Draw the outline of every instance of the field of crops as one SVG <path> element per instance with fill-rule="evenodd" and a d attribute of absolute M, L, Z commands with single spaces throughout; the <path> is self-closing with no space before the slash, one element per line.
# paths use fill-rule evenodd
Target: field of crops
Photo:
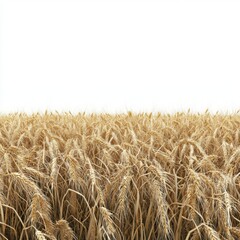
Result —
<path fill-rule="evenodd" d="M 0 240 L 57 239 L 61 240 L 80 239 L 92 240 L 97 239 L 130 239 L 143 240 L 147 239 L 194 240 L 240 239 L 240 117 L 239 113 L 228 115 L 204 113 L 206 114 L 177 113 L 171 115 L 165 114 L 135 114 L 130 112 L 123 114 L 89 114 L 51 113 L 27 115 L 23 114 L 0 115 Z"/>

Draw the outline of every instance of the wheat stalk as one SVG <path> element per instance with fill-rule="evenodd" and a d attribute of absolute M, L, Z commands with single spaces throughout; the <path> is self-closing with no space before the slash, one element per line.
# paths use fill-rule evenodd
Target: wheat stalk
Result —
<path fill-rule="evenodd" d="M 26 240 L 35 239 L 122 239 L 126 240 L 161 239 L 175 240 L 190 239 L 224 239 L 231 240 L 240 238 L 239 228 L 240 218 L 240 130 L 240 113 L 227 115 L 221 114 L 214 115 L 207 112 L 203 114 L 180 113 L 172 114 L 151 113 L 93 114 L 47 113 L 41 114 L 10 114 L 0 116 L 0 239 Z"/>

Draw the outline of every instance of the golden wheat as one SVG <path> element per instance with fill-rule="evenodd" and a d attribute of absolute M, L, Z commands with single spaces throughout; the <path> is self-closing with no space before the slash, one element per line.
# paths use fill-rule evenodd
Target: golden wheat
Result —
<path fill-rule="evenodd" d="M 173 240 L 196 239 L 240 239 L 240 117 L 239 113 L 229 115 L 208 113 L 202 114 L 181 113 L 171 114 L 135 113 L 129 112 L 125 114 L 91 114 L 51 113 L 27 115 L 23 113 L 3 115 L 0 118 L 0 239 L 23 240 L 66 239 L 117 239 L 129 240 L 160 239 Z"/>

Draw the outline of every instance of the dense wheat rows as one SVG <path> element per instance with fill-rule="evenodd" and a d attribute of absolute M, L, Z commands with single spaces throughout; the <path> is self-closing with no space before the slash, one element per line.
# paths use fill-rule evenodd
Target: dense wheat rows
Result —
<path fill-rule="evenodd" d="M 30 116 L 23 114 L 15 114 L 0 117 L 0 239 L 39 239 L 59 239 L 63 240 L 78 239 L 142 239 L 205 239 L 240 239 L 240 115 L 212 115 L 208 113 L 199 115 L 178 113 L 173 115 L 134 114 L 130 113 L 116 115 L 104 114 L 80 114 L 74 116 L 70 114 L 37 114 Z"/>

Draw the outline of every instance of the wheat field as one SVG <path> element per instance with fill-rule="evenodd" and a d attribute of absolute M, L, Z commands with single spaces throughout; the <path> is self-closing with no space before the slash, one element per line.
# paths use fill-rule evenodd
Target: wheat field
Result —
<path fill-rule="evenodd" d="M 229 114 L 211 114 L 207 112 L 203 114 L 182 113 L 170 114 L 151 113 L 97 114 L 80 113 L 75 115 L 55 112 L 57 113 L 34 114 L 30 115 L 22 113 L 0 115 L 0 239 L 18 240 L 47 239 L 58 239 L 62 240 L 83 239 L 91 240 L 98 239 L 134 239 L 138 240 L 153 239 L 195 240 L 240 239 L 240 117 L 239 113 Z"/>

